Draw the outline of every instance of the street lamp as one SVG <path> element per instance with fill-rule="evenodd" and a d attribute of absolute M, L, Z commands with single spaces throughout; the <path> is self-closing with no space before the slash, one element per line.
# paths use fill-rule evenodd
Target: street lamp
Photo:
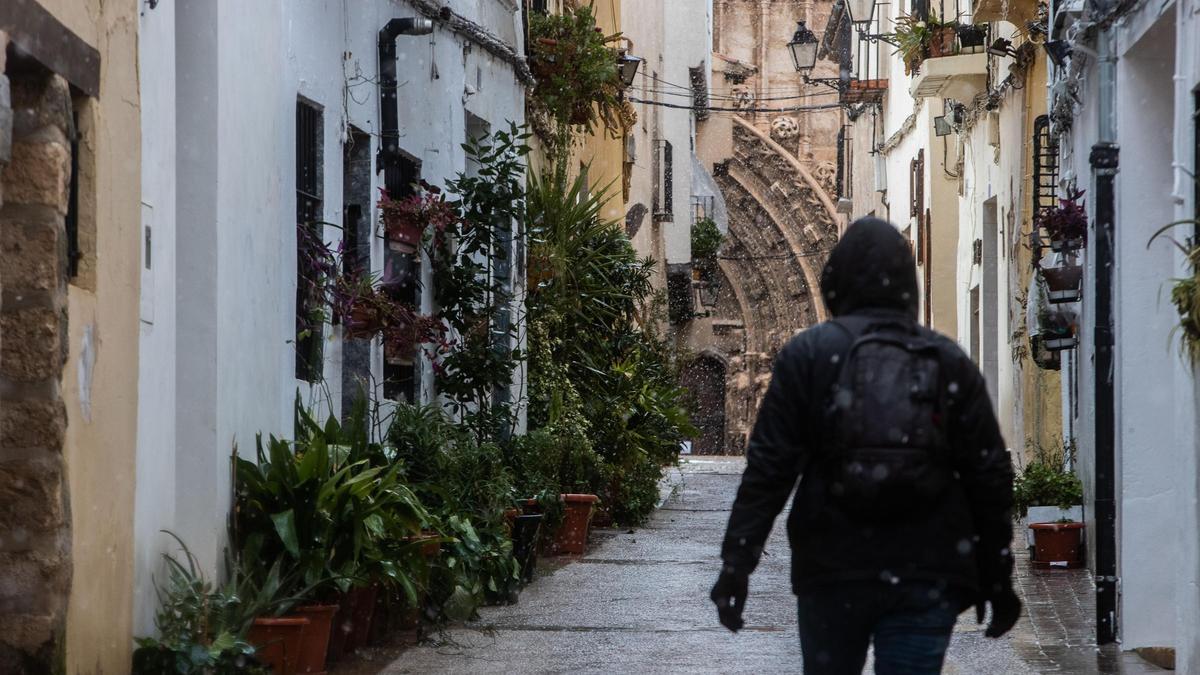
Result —
<path fill-rule="evenodd" d="M 806 78 L 808 73 L 815 67 L 819 42 L 814 33 L 808 29 L 804 21 L 799 21 L 797 29 L 787 46 L 791 53 L 796 71 L 805 74 Z"/>
<path fill-rule="evenodd" d="M 633 56 L 623 52 L 618 58 L 618 69 L 621 81 L 626 88 L 633 87 L 635 77 L 639 67 L 645 60 L 639 57 Z"/>
<path fill-rule="evenodd" d="M 846 0 L 846 10 L 851 23 L 865 26 L 872 21 L 876 3 L 876 0 Z"/>

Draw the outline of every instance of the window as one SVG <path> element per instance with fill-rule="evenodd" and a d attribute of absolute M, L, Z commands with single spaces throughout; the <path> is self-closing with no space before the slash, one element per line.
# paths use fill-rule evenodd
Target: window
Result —
<path fill-rule="evenodd" d="M 296 354 L 296 378 L 310 382 L 318 381 L 322 373 L 323 322 L 320 316 L 320 300 L 315 290 L 317 282 L 311 258 L 311 246 L 322 241 L 322 187 L 321 183 L 322 115 L 320 109 L 304 101 L 296 101 L 296 205 L 297 249 L 296 332 L 295 338 Z"/>
<path fill-rule="evenodd" d="M 665 140 L 658 140 L 656 144 L 656 184 L 654 204 L 654 216 L 656 221 L 663 222 L 673 221 L 673 149 L 671 143 Z"/>
<path fill-rule="evenodd" d="M 419 308 L 421 300 L 419 281 L 421 273 L 418 254 L 396 242 L 389 242 L 384 255 L 385 269 L 383 275 L 389 296 L 393 299 Z M 414 402 L 417 394 L 417 378 L 416 353 L 402 353 L 389 345 L 384 345 L 384 398 L 396 401 Z M 420 181 L 421 167 L 420 162 L 398 150 L 394 164 L 390 169 L 385 166 L 385 180 L 388 193 L 396 199 L 413 195 L 415 185 Z"/>

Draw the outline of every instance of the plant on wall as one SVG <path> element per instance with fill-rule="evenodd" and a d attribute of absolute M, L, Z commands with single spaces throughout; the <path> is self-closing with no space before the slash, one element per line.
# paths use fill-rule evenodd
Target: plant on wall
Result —
<path fill-rule="evenodd" d="M 572 131 L 577 129 L 589 134 L 599 125 L 615 137 L 632 127 L 636 120 L 636 113 L 623 97 L 615 51 L 610 45 L 620 38 L 620 34 L 605 36 L 597 25 L 591 7 L 584 6 L 574 9 L 566 7 L 561 14 L 530 14 L 530 31 L 531 67 L 537 82 L 529 99 L 530 117 L 549 146 L 552 154 L 561 155 L 569 148 Z"/>
<path fill-rule="evenodd" d="M 1181 338 L 1181 350 L 1193 366 L 1200 364 L 1200 245 L 1193 237 L 1181 242 L 1168 236 L 1167 239 L 1186 256 L 1189 274 L 1173 280 L 1170 297 L 1180 319 L 1176 329 Z M 1150 239 L 1147 246 L 1170 230 L 1181 225 L 1187 225 L 1193 227 L 1200 225 L 1200 221 L 1192 218 L 1173 222 L 1159 229 Z"/>
<path fill-rule="evenodd" d="M 1035 231 L 1045 230 L 1053 250 L 1058 251 L 1074 250 L 1086 244 L 1088 221 L 1085 205 L 1081 200 L 1085 192 L 1081 190 L 1070 193 L 1068 197 L 1060 199 L 1057 206 L 1045 208 L 1035 216 L 1034 225 Z"/>

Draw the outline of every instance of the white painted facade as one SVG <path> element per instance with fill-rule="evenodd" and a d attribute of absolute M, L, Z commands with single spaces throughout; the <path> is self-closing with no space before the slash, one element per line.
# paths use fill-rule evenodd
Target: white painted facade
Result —
<path fill-rule="evenodd" d="M 1120 171 L 1116 180 L 1113 300 L 1118 578 L 1120 594 L 1117 622 L 1122 648 L 1175 647 L 1179 672 L 1200 671 L 1200 522 L 1197 510 L 1196 372 L 1181 356 L 1173 329 L 1179 318 L 1169 300 L 1170 279 L 1187 274 L 1185 256 L 1162 240 L 1146 246 L 1154 231 L 1173 220 L 1195 218 L 1194 196 L 1196 91 L 1200 83 L 1200 31 L 1195 0 L 1142 6 L 1118 20 L 1109 32 L 1115 57 L 1115 141 L 1120 147 Z M 1095 317 L 1095 260 L 1088 258 L 1075 383 L 1064 378 L 1065 416 L 1071 421 L 1079 442 L 1079 469 L 1085 484 L 1085 503 L 1094 499 L 1095 379 L 1104 375 L 1092 370 Z M 1095 188 L 1087 155 L 1100 137 L 1102 105 L 1096 41 L 1078 41 L 1074 57 L 1078 72 L 1079 102 L 1072 110 L 1074 122 L 1063 141 L 1064 180 L 1090 192 Z M 1176 234 L 1179 240 L 1192 234 L 1182 228 Z M 1089 212 L 1094 216 L 1094 200 L 1088 200 Z"/>
<path fill-rule="evenodd" d="M 160 529 L 177 532 L 211 572 L 220 558 L 230 497 L 229 456 L 236 445 L 242 453 L 252 452 L 256 433 L 290 436 L 295 396 L 324 412 L 341 409 L 341 328 L 326 325 L 323 374 L 327 386 L 315 387 L 295 376 L 296 228 L 296 103 L 301 98 L 322 110 L 322 219 L 339 226 L 343 219 L 343 149 L 352 129 L 369 135 L 372 164 L 380 143 L 378 32 L 390 19 L 423 16 L 408 2 L 388 0 L 343 1 L 269 0 L 262 2 L 160 3 L 142 16 L 140 73 L 145 101 L 143 138 L 145 199 L 152 209 L 154 259 L 152 284 L 143 283 L 143 304 L 153 303 L 154 321 L 142 326 L 136 542 L 136 627 L 141 635 L 151 628 L 154 603 L 151 576 L 159 567 L 158 552 L 168 548 Z M 400 150 L 421 162 L 421 177 L 437 185 L 467 168 L 462 145 L 471 115 L 495 130 L 524 120 L 524 88 L 512 66 L 436 20 L 432 35 L 397 37 Z M 442 3 L 523 54 L 522 16 L 511 0 L 457 0 Z M 371 358 L 373 379 L 381 382 L 383 353 L 375 340 Z M 432 373 L 422 368 L 420 399 L 434 400 Z M 382 269 L 383 241 L 372 237 L 372 269 Z M 384 176 L 374 165 L 370 179 L 372 208 Z M 329 226 L 325 238 L 336 243 L 342 230 Z M 431 311 L 429 290 L 425 290 L 422 310 Z M 378 221 L 374 207 L 366 217 Z"/>
<path fill-rule="evenodd" d="M 688 263 L 691 259 L 691 227 L 694 221 L 693 196 L 694 172 L 699 168 L 694 161 L 697 117 L 687 106 L 692 106 L 691 69 L 698 69 L 707 84 L 711 76 L 709 61 L 711 57 L 712 13 L 711 1 L 666 0 L 651 7 L 639 0 L 622 0 L 622 34 L 632 42 L 632 54 L 645 60 L 628 95 L 651 103 L 634 103 L 639 121 L 626 137 L 627 161 L 632 162 L 627 210 L 646 211 L 632 240 L 640 254 L 653 256 L 666 264 Z M 670 212 L 665 211 L 664 142 L 671 146 Z"/>

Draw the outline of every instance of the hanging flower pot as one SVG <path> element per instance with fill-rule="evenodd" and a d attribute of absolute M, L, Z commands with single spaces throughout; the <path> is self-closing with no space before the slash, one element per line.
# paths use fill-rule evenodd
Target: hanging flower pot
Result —
<path fill-rule="evenodd" d="M 1082 266 L 1075 264 L 1065 264 L 1057 267 L 1047 267 L 1041 268 L 1042 277 L 1046 285 L 1048 301 L 1055 304 L 1078 301 L 1082 295 L 1082 277 L 1083 273 Z"/>
<path fill-rule="evenodd" d="M 1085 245 L 1088 223 L 1085 206 L 1080 200 L 1084 193 L 1078 190 L 1066 198 L 1060 199 L 1058 206 L 1043 209 L 1036 217 L 1034 225 L 1037 230 L 1045 233 L 1045 238 L 1049 240 L 1051 249 L 1056 252 L 1064 252 L 1077 250 Z"/>
<path fill-rule="evenodd" d="M 1048 351 L 1059 351 L 1074 348 L 1078 343 L 1076 331 L 1077 315 L 1072 311 L 1058 307 L 1045 307 L 1039 315 L 1039 336 L 1042 344 Z"/>
<path fill-rule="evenodd" d="M 963 24 L 956 27 L 959 44 L 963 51 L 968 51 L 973 52 L 983 47 L 987 33 L 987 26 L 982 24 Z"/>

